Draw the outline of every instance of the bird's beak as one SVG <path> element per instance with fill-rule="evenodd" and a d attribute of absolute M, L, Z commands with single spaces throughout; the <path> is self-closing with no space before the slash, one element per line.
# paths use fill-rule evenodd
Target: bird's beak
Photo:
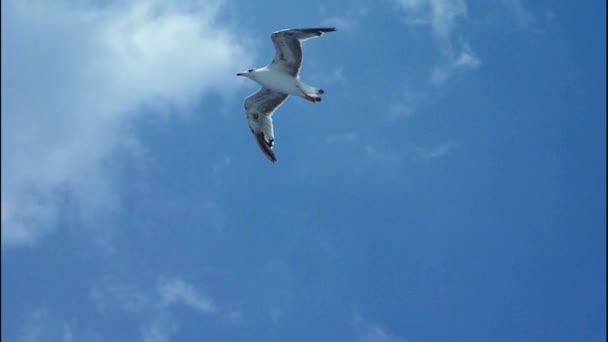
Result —
<path fill-rule="evenodd" d="M 235 75 L 239 76 L 243 76 L 246 74 L 242 73 L 238 73 Z"/>

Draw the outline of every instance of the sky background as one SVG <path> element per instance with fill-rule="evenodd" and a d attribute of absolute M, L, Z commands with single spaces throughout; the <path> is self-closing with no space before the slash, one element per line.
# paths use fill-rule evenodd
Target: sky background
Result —
<path fill-rule="evenodd" d="M 601 1 L 445 0 L 263 1 L 197 0 L 70 1 L 2 0 L 1 107 L 2 341 L 410 341 L 606 341 L 606 4 Z M 270 163 L 258 148 L 248 128 L 242 100 L 259 86 L 235 73 L 269 63 L 274 53 L 269 33 L 281 28 L 335 25 L 339 31 L 305 43 L 301 79 L 326 91 L 322 104 L 291 97 L 274 115 L 276 164 Z"/>

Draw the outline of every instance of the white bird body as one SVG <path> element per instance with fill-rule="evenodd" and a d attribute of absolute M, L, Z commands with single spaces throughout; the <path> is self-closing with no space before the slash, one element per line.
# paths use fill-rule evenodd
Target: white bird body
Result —
<path fill-rule="evenodd" d="M 288 74 L 280 68 L 274 67 L 272 65 L 256 69 L 247 76 L 263 86 L 269 89 L 285 94 L 303 97 L 303 94 L 314 93 L 316 89 L 306 84 L 299 79 L 299 75 L 295 77 Z"/>
<path fill-rule="evenodd" d="M 272 149 L 274 140 L 274 133 L 272 119 L 272 115 L 286 99 L 290 95 L 299 96 L 313 103 L 320 102 L 324 90 L 310 86 L 301 81 L 299 75 L 303 57 L 302 52 L 301 41 L 321 36 L 325 33 L 336 31 L 334 27 L 324 28 L 289 29 L 272 32 L 271 38 L 275 47 L 275 55 L 271 64 L 262 68 L 250 69 L 246 72 L 237 73 L 237 76 L 244 76 L 260 84 L 262 88 L 257 92 L 247 97 L 244 104 L 249 127 L 262 151 L 272 162 L 276 162 L 276 157 Z"/>

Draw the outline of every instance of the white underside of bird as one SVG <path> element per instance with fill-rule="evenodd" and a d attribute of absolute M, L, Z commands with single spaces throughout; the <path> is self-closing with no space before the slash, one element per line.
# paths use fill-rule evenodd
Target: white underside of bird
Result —
<path fill-rule="evenodd" d="M 320 96 L 324 91 L 309 85 L 303 82 L 297 77 L 290 75 L 281 68 L 274 65 L 270 65 L 262 68 L 256 69 L 249 78 L 255 81 L 264 87 L 284 94 L 302 97 L 312 102 L 320 102 Z"/>
<path fill-rule="evenodd" d="M 276 157 L 273 151 L 274 136 L 272 119 L 272 115 L 285 100 L 290 95 L 301 97 L 313 103 L 320 102 L 324 90 L 309 85 L 301 81 L 299 75 L 303 57 L 301 43 L 303 41 L 321 36 L 325 33 L 335 31 L 335 27 L 325 28 L 290 29 L 273 32 L 271 38 L 275 47 L 275 57 L 270 65 L 254 69 L 250 69 L 246 72 L 239 73 L 236 75 L 246 77 L 256 82 L 262 86 L 261 90 L 245 98 L 245 109 L 250 129 L 263 153 L 272 161 L 276 161 Z"/>

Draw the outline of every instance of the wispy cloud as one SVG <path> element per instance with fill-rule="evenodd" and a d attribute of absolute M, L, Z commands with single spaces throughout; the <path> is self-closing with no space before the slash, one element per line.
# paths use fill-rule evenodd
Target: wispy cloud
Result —
<path fill-rule="evenodd" d="M 421 145 L 410 143 L 404 146 L 396 147 L 390 149 L 369 144 L 364 146 L 365 151 L 372 160 L 383 163 L 393 164 L 407 162 L 413 163 L 422 162 L 430 162 L 436 159 L 447 156 L 456 146 L 456 142 L 445 142 L 433 145 Z"/>
<path fill-rule="evenodd" d="M 523 5 L 521 0 L 502 0 L 504 5 L 511 13 L 515 19 L 517 24 L 517 28 L 522 29 L 526 29 L 531 27 L 535 24 L 536 20 L 534 14 L 526 9 Z"/>
<path fill-rule="evenodd" d="M 177 332 L 179 328 L 176 322 L 170 317 L 163 315 L 158 315 L 145 325 L 141 327 L 141 336 L 143 342 L 166 342 L 170 341 L 170 336 Z"/>
<path fill-rule="evenodd" d="M 217 159 L 211 162 L 211 175 L 216 186 L 222 185 L 226 172 L 232 167 L 233 159 L 230 155 L 225 155 L 221 158 Z M 221 228 L 218 224 L 217 228 Z M 218 206 L 218 211 L 221 211 Z"/>
<path fill-rule="evenodd" d="M 448 79 L 450 75 L 450 68 L 449 68 L 445 66 L 435 66 L 432 70 L 429 78 L 429 82 L 435 87 L 439 87 L 445 84 Z"/>
<path fill-rule="evenodd" d="M 104 278 L 91 289 L 91 297 L 101 314 L 108 314 L 116 310 L 127 312 L 138 322 L 142 340 L 148 342 L 160 342 L 169 341 L 171 336 L 179 330 L 179 318 L 174 312 L 173 307 L 178 304 L 185 305 L 200 314 L 220 314 L 221 318 L 226 319 L 226 314 L 230 318 L 235 319 L 235 312 L 220 313 L 211 299 L 201 294 L 194 286 L 180 278 L 160 276 L 156 281 L 156 286 L 152 288 L 140 285 L 140 284 L 112 277 Z"/>
<path fill-rule="evenodd" d="M 481 62 L 480 60 L 473 51 L 470 46 L 467 42 L 461 42 L 460 47 L 460 55 L 456 59 L 453 64 L 457 67 L 472 69 L 476 69 L 480 66 Z"/>
<path fill-rule="evenodd" d="M 469 52 L 464 51 L 460 53 L 460 57 L 455 61 L 455 65 L 458 66 L 474 69 L 476 69 L 480 64 L 481 63 L 478 58 L 473 55 L 473 54 Z"/>
<path fill-rule="evenodd" d="M 434 145 L 429 147 L 425 147 L 416 145 L 409 146 L 409 150 L 415 160 L 427 162 L 435 159 L 443 157 L 449 154 L 457 145 L 453 142 L 446 142 Z"/>
<path fill-rule="evenodd" d="M 393 121 L 407 119 L 413 117 L 419 109 L 427 103 L 429 99 L 429 94 L 426 92 L 421 90 L 417 90 L 413 87 L 409 86 L 404 90 L 399 98 L 389 103 L 386 118 L 389 121 Z"/>
<path fill-rule="evenodd" d="M 40 309 L 33 311 L 26 316 L 21 332 L 20 341 L 25 342 L 40 342 L 52 340 L 52 341 L 71 342 L 75 341 L 73 329 L 71 325 L 53 316 L 48 310 Z"/>
<path fill-rule="evenodd" d="M 117 308 L 129 313 L 138 313 L 148 309 L 152 304 L 152 298 L 148 295 L 144 289 L 137 285 L 114 278 L 106 277 L 93 286 L 90 292 L 91 298 L 96 306 L 97 310 L 101 313 L 105 313 L 116 309 Z"/>
<path fill-rule="evenodd" d="M 435 35 L 442 39 L 449 39 L 457 20 L 462 17 L 466 17 L 467 13 L 467 7 L 464 0 L 397 0 L 406 14 L 406 22 L 410 24 L 419 25 L 427 25 L 431 27 Z"/>
<path fill-rule="evenodd" d="M 189 284 L 180 279 L 162 279 L 158 286 L 158 291 L 163 305 L 170 305 L 176 303 L 183 303 L 201 312 L 208 313 L 214 313 L 216 310 L 214 304 L 208 298 L 204 297 L 200 294 Z"/>
<path fill-rule="evenodd" d="M 330 144 L 341 144 L 350 143 L 354 142 L 357 139 L 358 133 L 353 131 L 349 131 L 347 132 L 333 133 L 328 135 L 325 139 L 325 143 Z"/>
<path fill-rule="evenodd" d="M 406 155 L 404 151 L 400 149 L 389 149 L 385 147 L 380 147 L 370 144 L 364 145 L 364 150 L 368 157 L 373 160 L 379 162 L 392 164 L 401 162 L 405 159 Z"/>
<path fill-rule="evenodd" d="M 438 44 L 443 61 L 431 68 L 429 76 L 429 83 L 435 87 L 441 87 L 450 79 L 454 72 L 461 70 L 474 70 L 478 68 L 481 62 L 479 58 L 473 51 L 467 41 L 460 37 L 458 30 L 458 23 L 467 19 L 468 16 L 466 0 L 396 0 L 399 5 L 406 15 L 406 23 L 411 25 L 426 26 L 430 27 L 434 37 Z"/>
<path fill-rule="evenodd" d="M 331 26 L 335 26 L 338 30 L 347 32 L 352 31 L 357 29 L 362 18 L 367 15 L 368 12 L 367 9 L 360 4 L 358 6 L 355 4 L 346 10 L 341 9 L 338 13 L 334 14 L 334 12 L 328 13 L 327 5 L 326 7 L 323 3 L 320 7 L 320 15 L 325 18 L 321 21 L 323 25 Z"/>
<path fill-rule="evenodd" d="M 383 327 L 378 324 L 372 323 L 364 320 L 360 313 L 356 312 L 353 312 L 352 324 L 355 331 L 356 341 L 361 342 L 405 342 L 406 340 L 389 332 L 386 328 Z"/>
<path fill-rule="evenodd" d="M 436 87 L 441 87 L 451 78 L 453 74 L 460 71 L 475 70 L 481 65 L 481 61 L 471 49 L 468 43 L 461 43 L 460 52 L 458 57 L 449 57 L 446 62 L 443 63 L 432 68 L 429 80 L 430 84 Z"/>
<path fill-rule="evenodd" d="M 391 121 L 393 120 L 400 119 L 408 118 L 412 117 L 415 113 L 416 109 L 416 105 L 410 101 L 404 99 L 402 102 L 393 103 L 389 105 L 387 119 Z"/>
<path fill-rule="evenodd" d="M 343 64 L 333 68 L 325 71 L 320 70 L 315 72 L 310 75 L 310 79 L 314 81 L 321 82 L 327 86 L 333 83 L 339 85 L 344 88 L 349 88 L 349 84 L 348 79 L 345 74 Z"/>
<path fill-rule="evenodd" d="M 338 28 L 342 30 L 348 31 L 352 29 L 354 24 L 353 23 L 352 19 L 343 17 L 335 16 L 330 16 L 323 19 L 322 24 L 328 26 L 333 26 Z"/>
<path fill-rule="evenodd" d="M 223 15 L 222 1 L 206 0 L 176 1 L 136 0 L 128 2 L 111 2 L 102 6 L 87 2 L 74 6 L 64 2 L 2 2 L 2 155 L 2 245 L 32 243 L 52 229 L 67 199 L 83 215 L 119 209 L 120 193 L 112 186 L 114 171 L 112 160 L 118 151 L 126 151 L 132 158 L 137 152 L 137 139 L 131 128 L 134 119 L 147 115 L 148 120 L 166 115 L 165 105 L 182 111 L 196 104 L 203 94 L 214 92 L 220 93 L 237 89 L 241 82 L 230 76 L 253 58 L 245 52 L 244 44 L 234 30 L 217 22 L 218 16 Z"/>

